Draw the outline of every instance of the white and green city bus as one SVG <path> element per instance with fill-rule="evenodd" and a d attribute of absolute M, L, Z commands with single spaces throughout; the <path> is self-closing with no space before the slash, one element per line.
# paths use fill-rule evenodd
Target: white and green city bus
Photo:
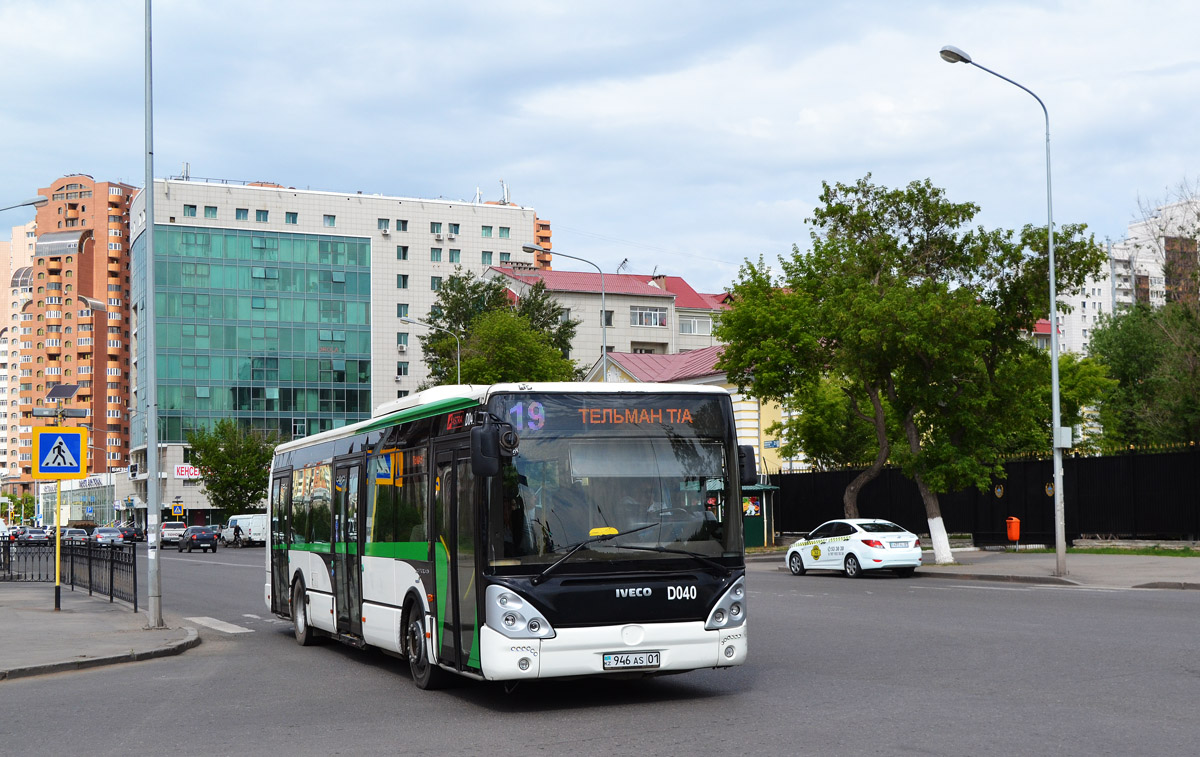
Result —
<path fill-rule="evenodd" d="M 730 396 L 721 388 L 680 385 L 575 383 L 512 384 L 438 387 L 384 404 L 373 419 L 278 446 L 271 468 L 271 524 L 264 598 L 272 613 L 291 620 L 300 645 L 328 636 L 356 646 L 370 645 L 407 659 L 417 686 L 431 688 L 448 672 L 479 679 L 513 681 L 588 675 L 651 675 L 741 665 L 747 654 L 745 570 L 740 486 L 756 480 L 752 449 L 737 446 Z"/>

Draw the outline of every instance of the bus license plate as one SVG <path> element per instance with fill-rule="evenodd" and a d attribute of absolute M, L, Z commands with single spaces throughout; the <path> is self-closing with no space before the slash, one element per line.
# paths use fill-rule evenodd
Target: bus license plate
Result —
<path fill-rule="evenodd" d="M 661 663 L 661 653 L 656 651 L 649 652 L 627 653 L 605 653 L 603 657 L 603 669 L 607 670 L 633 668 L 658 668 Z"/>

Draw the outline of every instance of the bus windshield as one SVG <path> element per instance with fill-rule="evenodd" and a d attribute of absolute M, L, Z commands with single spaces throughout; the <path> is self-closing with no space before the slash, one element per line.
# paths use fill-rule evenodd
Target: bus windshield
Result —
<path fill-rule="evenodd" d="M 505 465 L 488 499 L 490 562 L 493 566 L 545 566 L 592 537 L 616 534 L 613 538 L 593 541 L 571 555 L 571 564 L 678 559 L 686 552 L 707 558 L 742 557 L 741 505 L 737 500 L 737 468 L 727 395 L 565 394 L 507 395 L 493 398 L 488 409 L 513 425 L 519 437 L 518 453 Z"/>

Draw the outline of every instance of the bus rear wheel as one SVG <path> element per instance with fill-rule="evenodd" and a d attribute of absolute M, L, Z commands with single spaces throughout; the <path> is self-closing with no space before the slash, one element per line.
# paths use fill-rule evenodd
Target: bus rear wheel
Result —
<path fill-rule="evenodd" d="M 444 683 L 444 673 L 429 659 L 424 614 L 416 603 L 411 603 L 406 611 L 405 632 L 405 646 L 410 669 L 414 683 L 423 690 L 438 689 Z"/>

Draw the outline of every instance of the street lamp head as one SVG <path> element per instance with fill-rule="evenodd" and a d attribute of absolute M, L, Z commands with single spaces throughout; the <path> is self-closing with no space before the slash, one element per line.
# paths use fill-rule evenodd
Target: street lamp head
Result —
<path fill-rule="evenodd" d="M 949 63 L 972 63 L 972 57 L 964 51 L 954 46 L 947 45 L 941 48 L 940 53 L 941 58 Z"/>
<path fill-rule="evenodd" d="M 37 207 L 39 208 L 47 204 L 48 198 L 44 196 L 40 196 L 8 206 L 0 207 L 0 211 L 9 210 L 24 207 Z"/>

